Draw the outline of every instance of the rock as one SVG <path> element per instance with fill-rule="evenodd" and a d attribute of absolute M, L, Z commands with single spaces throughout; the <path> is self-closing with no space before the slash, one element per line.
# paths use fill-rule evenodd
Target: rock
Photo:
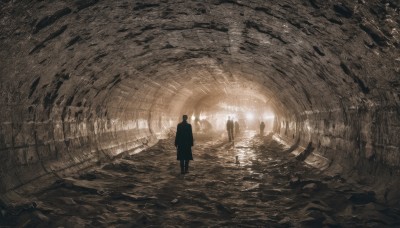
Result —
<path fill-rule="evenodd" d="M 260 184 L 256 184 L 244 190 L 241 190 L 245 192 L 251 191 L 255 191 L 259 189 L 260 188 Z"/>
<path fill-rule="evenodd" d="M 142 196 L 130 194 L 128 193 L 115 192 L 111 192 L 110 195 L 111 198 L 115 200 L 122 200 L 137 201 L 154 200 L 155 200 L 158 198 L 156 197 Z"/>
<path fill-rule="evenodd" d="M 150 219 L 149 219 L 148 215 L 144 214 L 141 214 L 136 221 L 138 225 L 139 224 L 146 225 L 150 223 Z"/>
<path fill-rule="evenodd" d="M 83 216 L 93 215 L 97 213 L 98 211 L 97 209 L 92 206 L 88 205 L 80 205 L 78 210 L 80 215 Z"/>
<path fill-rule="evenodd" d="M 311 196 L 311 195 L 307 193 L 303 193 L 300 195 L 304 198 L 310 198 Z"/>
<path fill-rule="evenodd" d="M 66 188 L 76 190 L 76 191 L 88 193 L 93 194 L 99 194 L 99 192 L 101 193 L 100 196 L 104 191 L 100 183 L 93 181 L 83 180 L 79 180 L 72 178 L 64 178 L 62 179 L 62 183 L 61 185 Z"/>
<path fill-rule="evenodd" d="M 367 204 L 371 202 L 375 202 L 375 192 L 371 191 L 367 191 L 369 192 L 352 193 L 350 197 L 349 198 L 350 201 L 356 204 Z"/>
<path fill-rule="evenodd" d="M 302 190 L 305 192 L 309 193 L 314 192 L 319 190 L 318 185 L 314 183 L 310 183 L 308 184 L 304 186 L 303 186 Z"/>
<path fill-rule="evenodd" d="M 19 227 L 36 227 L 40 225 L 42 226 L 47 225 L 50 219 L 41 212 L 39 211 L 35 211 L 31 213 L 25 213 L 21 216 L 19 217 L 18 226 Z"/>
<path fill-rule="evenodd" d="M 310 210 L 312 211 L 308 211 L 306 214 L 307 217 L 311 217 L 315 219 L 323 221 L 324 219 L 325 221 L 325 217 L 324 215 L 321 211 L 315 210 Z"/>
<path fill-rule="evenodd" d="M 47 221 L 48 223 L 50 219 L 45 215 L 41 212 L 39 211 L 34 211 L 33 214 L 39 221 L 47 223 Z"/>
<path fill-rule="evenodd" d="M 108 204 L 105 205 L 107 206 L 105 206 L 107 210 L 111 212 L 115 213 L 119 210 L 114 206 L 112 206 Z"/>
<path fill-rule="evenodd" d="M 323 212 L 328 212 L 332 211 L 332 209 L 325 206 L 320 205 L 315 203 L 309 203 L 309 205 L 308 203 L 304 209 L 302 210 L 307 211 L 315 210 Z"/>
<path fill-rule="evenodd" d="M 292 177 L 289 182 L 289 186 L 293 188 L 294 187 L 298 186 L 300 183 L 300 178 L 298 177 Z"/>
<path fill-rule="evenodd" d="M 159 202 L 155 202 L 154 205 L 156 208 L 161 209 L 167 209 L 168 207 L 168 206 L 164 204 Z"/>
<path fill-rule="evenodd" d="M 93 173 L 84 173 L 86 174 L 82 174 L 78 177 L 81 179 L 88 180 L 90 181 L 95 179 L 98 177 Z"/>
<path fill-rule="evenodd" d="M 228 207 L 220 203 L 219 202 L 216 206 L 216 207 L 220 212 L 228 214 L 233 214 L 234 212 Z"/>
<path fill-rule="evenodd" d="M 68 205 L 75 205 L 76 203 L 72 198 L 64 197 L 60 197 L 59 199 L 63 204 Z"/>
<path fill-rule="evenodd" d="M 51 213 L 55 211 L 56 210 L 54 206 L 56 205 L 53 205 L 46 203 L 42 201 L 38 201 L 37 203 L 37 207 L 36 208 L 42 212 L 48 214 L 46 213 Z"/>
<path fill-rule="evenodd" d="M 176 204 L 180 201 L 176 198 L 172 200 L 171 202 L 172 204 Z"/>
<path fill-rule="evenodd" d="M 283 195 L 288 192 L 286 191 L 285 191 L 282 189 L 278 189 L 274 188 L 276 189 L 263 189 L 263 193 L 271 195 Z"/>
<path fill-rule="evenodd" d="M 339 227 L 339 226 L 338 222 L 337 222 L 328 215 L 324 213 L 323 215 L 325 216 L 325 219 L 323 223 L 325 226 L 332 227 Z"/>
<path fill-rule="evenodd" d="M 305 218 L 301 220 L 300 219 L 300 224 L 307 227 L 321 227 L 322 225 L 322 223 L 323 219 L 315 218 L 311 217 L 307 217 Z"/>
<path fill-rule="evenodd" d="M 290 217 L 286 217 L 288 216 L 285 217 L 281 220 L 278 222 L 278 224 L 285 225 L 291 224 L 291 220 Z"/>

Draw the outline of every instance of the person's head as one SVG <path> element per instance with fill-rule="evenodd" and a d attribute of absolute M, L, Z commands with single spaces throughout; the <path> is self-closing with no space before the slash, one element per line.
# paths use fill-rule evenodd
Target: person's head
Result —
<path fill-rule="evenodd" d="M 183 121 L 187 121 L 188 117 L 187 115 L 183 115 L 183 118 L 182 116 Z"/>
<path fill-rule="evenodd" d="M 230 120 L 230 116 L 228 116 L 228 120 Z"/>

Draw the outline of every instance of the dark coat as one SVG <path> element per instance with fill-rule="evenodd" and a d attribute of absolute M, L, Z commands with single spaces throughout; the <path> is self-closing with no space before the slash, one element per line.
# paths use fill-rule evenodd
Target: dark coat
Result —
<path fill-rule="evenodd" d="M 193 145 L 193 139 L 192 128 L 190 124 L 185 121 L 184 121 L 180 123 L 179 123 L 177 127 L 175 142 L 175 146 L 177 147 L 177 160 L 193 160 L 192 152 L 191 148 Z"/>
<path fill-rule="evenodd" d="M 229 131 L 233 131 L 234 127 L 234 123 L 233 120 L 228 120 L 226 126 L 227 130 Z"/>
<path fill-rule="evenodd" d="M 264 122 L 261 122 L 260 126 L 260 130 L 263 131 L 265 127 L 265 126 Z"/>

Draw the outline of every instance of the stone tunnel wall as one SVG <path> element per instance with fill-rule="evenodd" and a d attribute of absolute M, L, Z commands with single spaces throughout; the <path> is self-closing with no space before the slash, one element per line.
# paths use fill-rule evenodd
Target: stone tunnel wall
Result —
<path fill-rule="evenodd" d="M 0 103 L 1 107 L 0 140 L 1 161 L 0 174 L 0 194 L 25 184 L 34 182 L 39 183 L 43 179 L 60 176 L 72 172 L 80 170 L 104 160 L 110 159 L 123 153 L 133 153 L 138 152 L 154 144 L 160 138 L 165 137 L 171 127 L 170 122 L 177 121 L 169 119 L 167 115 L 159 110 L 146 111 L 140 110 L 126 110 L 125 116 L 111 117 L 106 111 L 111 112 L 110 107 L 104 108 L 103 112 L 97 114 L 88 108 L 72 105 L 65 106 L 59 105 L 53 105 L 47 108 L 43 105 L 23 104 L 19 99 L 18 89 L 13 88 L 12 83 L 2 82 L 2 99 Z"/>
<path fill-rule="evenodd" d="M 302 147 L 312 142 L 314 151 L 350 169 L 368 167 L 372 170 L 378 166 L 399 167 L 399 84 L 399 4 L 392 0 L 355 1 L 345 0 L 339 2 L 315 0 L 303 1 L 290 0 L 268 1 L 212 0 L 203 2 L 193 1 L 138 1 L 71 0 L 67 1 L 0 1 L 0 57 L 1 95 L 0 130 L 0 193 L 49 175 L 59 175 L 68 170 L 78 170 L 103 159 L 150 145 L 165 135 L 170 127 L 175 125 L 178 116 L 206 94 L 210 97 L 235 85 L 240 85 L 231 94 L 241 92 L 245 88 L 254 95 L 271 98 L 271 104 L 277 108 L 275 131 L 292 139 L 299 139 Z"/>
<path fill-rule="evenodd" d="M 339 173 L 344 173 L 356 170 L 361 174 L 378 174 L 386 176 L 392 176 L 399 173 L 400 155 L 399 151 L 400 139 L 394 132 L 399 132 L 400 128 L 400 110 L 396 107 L 391 106 L 387 107 L 366 107 L 364 106 L 334 111 L 318 112 L 310 112 L 302 113 L 297 119 L 295 116 L 291 118 L 277 117 L 274 130 L 294 145 L 299 139 L 299 145 L 305 148 L 311 143 L 313 153 L 320 155 L 327 158 L 332 162 L 331 166 L 335 165 L 340 168 L 336 170 Z"/>

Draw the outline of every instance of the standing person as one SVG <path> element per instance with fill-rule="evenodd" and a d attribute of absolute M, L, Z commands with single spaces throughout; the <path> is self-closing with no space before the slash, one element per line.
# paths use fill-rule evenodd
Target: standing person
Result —
<path fill-rule="evenodd" d="M 193 159 L 191 147 L 193 146 L 193 136 L 191 124 L 187 123 L 188 116 L 183 114 L 183 118 L 182 116 L 183 121 L 177 125 L 177 128 L 175 140 L 175 146 L 177 149 L 177 160 L 180 160 L 181 174 L 183 174 L 188 173 L 189 165 L 189 161 Z"/>
<path fill-rule="evenodd" d="M 234 131 L 234 125 L 233 120 L 230 119 L 230 117 L 228 117 L 228 120 L 226 125 L 228 133 L 229 142 L 232 142 L 230 141 L 234 140 L 233 129 Z"/>
<path fill-rule="evenodd" d="M 263 136 L 265 127 L 265 125 L 263 121 L 260 123 L 260 135 Z"/>
<path fill-rule="evenodd" d="M 235 136 L 239 136 L 238 135 L 240 131 L 240 129 L 238 121 L 236 121 L 234 122 L 235 132 Z"/>

